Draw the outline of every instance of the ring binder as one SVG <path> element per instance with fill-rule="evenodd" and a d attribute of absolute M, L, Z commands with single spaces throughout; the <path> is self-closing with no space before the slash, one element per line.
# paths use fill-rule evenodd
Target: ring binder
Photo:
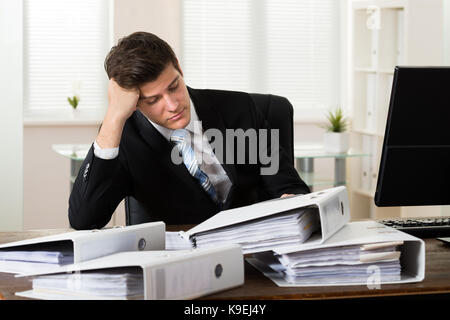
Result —
<path fill-rule="evenodd" d="M 237 245 L 227 245 L 213 248 L 171 251 L 122 252 L 91 260 L 38 273 L 23 274 L 19 276 L 33 276 L 33 290 L 15 293 L 19 296 L 40 299 L 144 299 L 148 300 L 161 299 L 191 299 L 238 286 L 244 284 L 244 262 L 241 248 Z M 77 276 L 74 280 L 67 272 L 76 272 Z"/>
<path fill-rule="evenodd" d="M 34 263 L 27 260 L 27 255 L 37 251 L 44 252 L 57 252 L 62 249 L 67 258 L 64 264 L 71 263 L 76 263 L 123 251 L 161 250 L 165 249 L 165 224 L 162 222 L 153 222 L 119 228 L 114 228 L 98 230 L 90 230 L 76 231 L 48 236 L 13 242 L 0 245 L 0 272 L 15 273 L 19 273 L 26 272 L 35 268 L 42 270 L 51 266 L 55 263 L 46 263 L 44 254 L 41 263 Z M 12 251 L 20 252 L 22 256 L 21 260 L 7 258 L 7 254 Z"/>

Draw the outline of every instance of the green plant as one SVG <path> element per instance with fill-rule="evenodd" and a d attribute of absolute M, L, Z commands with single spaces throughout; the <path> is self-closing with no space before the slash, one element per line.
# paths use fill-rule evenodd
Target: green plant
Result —
<path fill-rule="evenodd" d="M 327 117 L 328 123 L 324 126 L 327 131 L 332 132 L 344 132 L 347 128 L 347 120 L 344 116 L 341 107 L 337 107 L 334 111 L 330 110 L 331 111 L 328 111 Z"/>
<path fill-rule="evenodd" d="M 70 104 L 74 110 L 75 109 L 76 109 L 80 100 L 78 96 L 76 95 L 72 96 L 74 97 L 68 97 L 67 99 Z"/>

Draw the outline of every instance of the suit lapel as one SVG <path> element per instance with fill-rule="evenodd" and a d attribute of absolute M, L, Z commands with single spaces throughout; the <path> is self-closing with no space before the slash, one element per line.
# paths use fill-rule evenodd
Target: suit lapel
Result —
<path fill-rule="evenodd" d="M 194 179 L 190 174 L 183 163 L 178 165 L 173 163 L 171 158 L 172 146 L 147 119 L 140 111 L 136 111 L 133 115 L 135 119 L 139 133 L 146 143 L 155 151 L 153 155 L 160 161 L 161 165 L 166 166 L 190 188 L 198 188 L 204 192 L 201 186 Z M 226 158 L 225 154 L 227 142 L 225 138 L 226 129 L 222 120 L 217 111 L 210 107 L 209 101 L 195 90 L 188 87 L 189 94 L 193 102 L 198 116 L 202 123 L 203 131 L 210 129 L 218 129 L 221 133 L 223 137 L 223 160 L 221 164 L 232 183 L 232 187 L 229 192 L 224 209 L 228 207 L 231 202 L 236 179 L 236 174 L 234 165 L 225 163 Z"/>
<path fill-rule="evenodd" d="M 162 165 L 167 167 L 174 172 L 176 176 L 180 178 L 187 185 L 192 184 L 192 187 L 199 186 L 193 179 L 183 163 L 179 164 L 174 164 L 171 158 L 172 145 L 168 142 L 166 138 L 161 135 L 158 131 L 148 120 L 140 111 L 136 111 L 134 115 L 140 135 L 149 146 L 155 151 L 153 155 L 159 160 Z"/>
<path fill-rule="evenodd" d="M 226 164 L 226 153 L 227 147 L 232 141 L 226 141 L 226 129 L 221 117 L 219 115 L 217 111 L 211 106 L 211 102 L 207 100 L 207 95 L 201 94 L 196 90 L 188 87 L 189 94 L 193 102 L 198 116 L 202 123 L 203 133 L 209 129 L 217 129 L 221 132 L 223 139 L 221 164 L 234 186 L 236 178 L 235 166 L 232 164 Z M 219 160 L 221 156 L 216 154 L 217 150 L 213 150 Z"/>

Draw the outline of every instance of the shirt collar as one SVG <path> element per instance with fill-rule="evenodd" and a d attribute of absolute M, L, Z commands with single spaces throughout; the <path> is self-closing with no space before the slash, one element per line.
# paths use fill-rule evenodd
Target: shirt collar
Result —
<path fill-rule="evenodd" d="M 191 105 L 190 112 L 190 121 L 185 128 L 186 129 L 193 133 L 195 132 L 194 127 L 195 122 L 200 120 L 199 119 L 195 109 L 192 99 L 190 99 L 190 107 Z"/>

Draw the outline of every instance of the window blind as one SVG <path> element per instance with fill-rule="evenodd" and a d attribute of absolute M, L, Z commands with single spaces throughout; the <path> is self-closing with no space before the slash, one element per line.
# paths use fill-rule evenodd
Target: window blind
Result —
<path fill-rule="evenodd" d="M 55 117 L 71 113 L 71 107 L 66 98 L 78 94 L 80 98 L 80 102 L 77 108 L 85 114 L 94 115 L 105 111 L 107 100 L 107 77 L 103 67 L 105 56 L 110 48 L 109 13 L 109 0 L 103 0 L 90 1 L 86 0 L 67 0 L 63 1 L 51 0 L 24 0 L 24 117 L 31 117 L 43 115 L 50 117 Z"/>
<path fill-rule="evenodd" d="M 186 0 L 183 3 L 183 24 L 182 63 L 187 84 L 195 87 L 224 89 L 277 94 L 287 97 L 294 106 L 296 113 L 302 113 L 316 111 L 316 114 L 324 114 L 324 110 L 339 104 L 339 0 L 257 0 L 223 1 L 213 0 L 206 1 Z"/>
<path fill-rule="evenodd" d="M 249 18 L 251 11 L 250 2 L 238 0 L 218 1 L 183 1 L 183 28 L 182 67 L 187 83 L 194 87 L 226 89 L 245 89 L 249 87 L 251 75 L 250 71 L 251 49 L 251 31 Z"/>

